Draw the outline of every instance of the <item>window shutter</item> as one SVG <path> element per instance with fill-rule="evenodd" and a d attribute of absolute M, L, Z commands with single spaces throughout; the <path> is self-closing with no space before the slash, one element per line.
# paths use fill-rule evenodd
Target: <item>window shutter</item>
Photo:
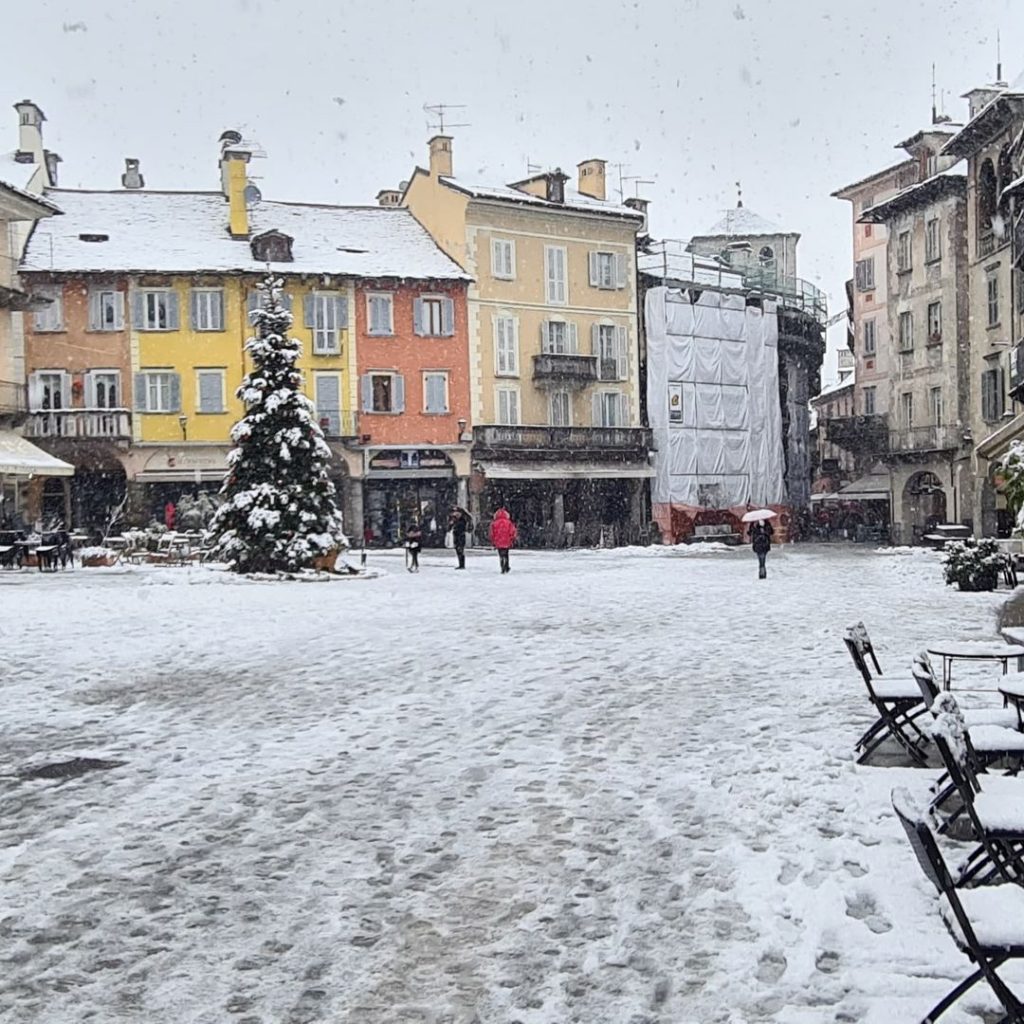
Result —
<path fill-rule="evenodd" d="M 38 373 L 33 373 L 29 375 L 28 390 L 29 403 L 30 409 L 35 410 L 40 408 L 42 404 L 42 391 L 41 384 Z"/>
<path fill-rule="evenodd" d="M 124 293 L 116 290 L 113 294 L 114 308 L 114 328 L 118 330 L 123 330 L 124 326 Z"/>
<path fill-rule="evenodd" d="M 492 317 L 492 336 L 494 340 L 494 370 L 497 375 L 507 371 L 507 344 L 505 338 L 505 320 L 500 317 Z M 504 359 L 506 366 L 501 365 Z"/>
<path fill-rule="evenodd" d="M 167 290 L 167 330 L 178 330 L 180 327 L 179 298 L 176 290 Z"/>
<path fill-rule="evenodd" d="M 506 246 L 507 266 L 506 264 L 507 275 L 511 278 L 516 278 L 516 244 L 514 240 L 510 240 Z"/>
<path fill-rule="evenodd" d="M 596 391 L 592 397 L 592 425 L 597 427 L 602 425 L 601 411 L 602 397 L 602 393 Z"/>
<path fill-rule="evenodd" d="M 619 381 L 628 379 L 628 329 L 620 326 L 616 328 L 617 338 L 617 345 L 616 349 L 618 376 Z"/>
<path fill-rule="evenodd" d="M 501 247 L 497 239 L 491 239 L 491 254 L 492 276 L 499 276 L 504 274 L 504 268 Z"/>
<path fill-rule="evenodd" d="M 623 427 L 629 425 L 629 409 L 628 396 L 625 392 L 618 395 L 618 426 Z"/>
<path fill-rule="evenodd" d="M 199 410 L 207 413 L 223 412 L 223 391 L 221 374 L 212 372 L 199 373 Z"/>
<path fill-rule="evenodd" d="M 550 350 L 550 321 L 542 321 L 540 325 L 541 349 L 542 353 L 548 353 Z"/>
<path fill-rule="evenodd" d="M 511 318 L 507 321 L 507 326 L 509 330 L 509 343 L 510 357 L 509 368 L 511 373 L 518 374 L 519 368 L 519 321 L 517 317 Z"/>
<path fill-rule="evenodd" d="M 147 411 L 147 375 L 144 373 L 138 373 L 134 374 L 135 408 L 139 411 Z"/>
<path fill-rule="evenodd" d="M 589 261 L 589 282 L 592 287 L 598 287 L 600 282 L 599 279 L 599 259 L 597 251 L 591 251 L 588 253 Z"/>
<path fill-rule="evenodd" d="M 102 329 L 102 320 L 100 296 L 100 291 L 93 290 L 89 292 L 88 303 L 89 329 L 94 331 Z"/>
<path fill-rule="evenodd" d="M 372 377 L 368 374 L 363 374 L 360 379 L 361 399 L 363 412 L 373 412 L 373 394 Z"/>
<path fill-rule="evenodd" d="M 219 290 L 212 293 L 212 309 L 213 323 L 212 325 L 215 330 L 221 331 L 225 330 L 224 302 L 224 294 L 223 290 Z"/>
<path fill-rule="evenodd" d="M 400 374 L 393 375 L 393 394 L 394 398 L 393 405 L 393 411 L 397 413 L 404 412 L 405 406 L 405 384 L 404 377 Z"/>
<path fill-rule="evenodd" d="M 199 309 L 201 300 L 199 292 L 194 289 L 190 291 L 190 315 L 191 329 L 198 330 L 200 325 L 199 316 Z"/>
<path fill-rule="evenodd" d="M 419 336 L 424 336 L 424 327 L 423 300 L 417 297 L 414 301 L 413 311 L 414 317 L 414 333 Z"/>
<path fill-rule="evenodd" d="M 576 322 L 570 322 L 568 325 L 568 351 L 573 354 L 578 353 L 578 334 Z"/>
<path fill-rule="evenodd" d="M 615 258 L 616 280 L 617 288 L 622 289 L 627 286 L 627 273 L 628 269 L 627 262 L 627 256 L 624 254 L 616 254 Z"/>
<path fill-rule="evenodd" d="M 348 303 L 345 297 L 339 296 L 334 299 L 336 326 L 338 330 L 345 330 L 348 326 Z"/>
<path fill-rule="evenodd" d="M 316 299 L 314 294 L 310 293 L 305 296 L 303 301 L 304 319 L 304 326 L 307 328 L 314 328 L 316 320 Z"/>
<path fill-rule="evenodd" d="M 94 408 L 98 407 L 98 400 L 96 392 L 96 380 L 95 373 L 91 371 L 87 371 L 84 375 L 84 390 L 85 406 L 88 408 Z"/>
<path fill-rule="evenodd" d="M 453 300 L 449 298 L 443 298 L 441 302 L 442 326 L 442 336 L 452 336 L 454 333 L 454 307 Z"/>
<path fill-rule="evenodd" d="M 135 291 L 132 295 L 132 314 L 133 326 L 138 330 L 144 329 L 145 320 L 144 311 L 144 294 L 140 291 Z"/>
<path fill-rule="evenodd" d="M 600 325 L 596 323 L 591 326 L 591 354 L 598 357 L 600 360 L 601 355 L 600 344 Z"/>
<path fill-rule="evenodd" d="M 168 374 L 169 380 L 169 395 L 170 407 L 168 411 L 173 412 L 179 412 L 181 409 L 181 396 L 180 375 L 176 373 Z"/>

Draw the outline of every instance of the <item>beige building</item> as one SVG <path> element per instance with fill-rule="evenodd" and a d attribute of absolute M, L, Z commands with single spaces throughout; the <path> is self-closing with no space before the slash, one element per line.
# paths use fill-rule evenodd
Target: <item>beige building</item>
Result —
<path fill-rule="evenodd" d="M 1009 535 L 1012 523 L 996 479 L 998 460 L 1014 438 L 1024 437 L 1024 416 L 1021 412 L 1021 340 L 1024 333 L 1024 288 L 1019 263 L 1024 250 L 1024 237 L 1020 231 L 1022 205 L 1019 179 L 1024 169 L 1020 135 L 1024 126 L 1024 75 L 1010 86 L 1000 82 L 968 92 L 969 122 L 944 145 L 943 154 L 967 161 L 966 237 L 968 292 L 971 315 L 969 342 L 969 419 L 974 445 L 968 464 L 974 492 L 967 512 L 978 535 Z"/>
<path fill-rule="evenodd" d="M 430 140 L 430 167 L 417 168 L 400 197 L 388 190 L 378 197 L 382 205 L 399 201 L 410 209 L 440 246 L 472 276 L 468 299 L 474 468 L 471 509 L 484 518 L 504 503 L 521 526 L 526 544 L 556 544 L 565 541 L 567 521 L 574 541 L 624 542 L 646 515 L 642 484 L 651 472 L 648 462 L 649 433 L 641 427 L 637 316 L 636 236 L 645 223 L 641 209 L 607 199 L 605 161 L 587 160 L 579 164 L 575 188 L 559 169 L 504 186 L 472 185 L 454 176 L 452 138 L 441 134 Z"/>
<path fill-rule="evenodd" d="M 38 517 L 38 483 L 45 477 L 72 475 L 73 468 L 42 451 L 21 436 L 28 409 L 24 369 L 23 312 L 38 304 L 38 297 L 30 295 L 18 276 L 18 266 L 26 239 L 36 221 L 61 213 L 56 205 L 40 196 L 43 187 L 49 183 L 59 158 L 43 149 L 41 127 L 45 115 L 36 105 L 26 100 L 15 105 L 19 123 L 19 147 L 13 152 L 0 154 L 0 527 L 17 523 L 30 523 Z"/>

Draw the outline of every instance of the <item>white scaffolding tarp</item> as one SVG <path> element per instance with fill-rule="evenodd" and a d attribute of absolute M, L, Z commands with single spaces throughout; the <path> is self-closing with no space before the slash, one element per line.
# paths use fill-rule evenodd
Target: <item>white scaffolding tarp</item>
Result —
<path fill-rule="evenodd" d="M 778 328 L 775 302 L 764 299 L 763 306 L 747 304 L 744 296 L 705 289 L 696 294 L 663 286 L 651 289 L 646 294 L 647 378 L 648 413 L 657 451 L 652 493 L 654 503 L 728 508 L 750 502 L 757 505 L 779 504 L 785 500 L 784 464 L 778 370 Z"/>

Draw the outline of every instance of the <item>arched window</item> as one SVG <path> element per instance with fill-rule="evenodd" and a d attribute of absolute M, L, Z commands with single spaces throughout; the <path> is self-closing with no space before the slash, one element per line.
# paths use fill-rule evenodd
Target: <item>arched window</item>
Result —
<path fill-rule="evenodd" d="M 759 261 L 762 267 L 766 269 L 774 269 L 775 261 L 775 253 L 772 247 L 767 245 L 762 247 L 759 253 Z"/>
<path fill-rule="evenodd" d="M 998 185 L 995 169 L 991 160 L 987 158 L 982 164 L 978 177 L 977 194 L 977 206 L 978 228 L 979 235 L 987 235 L 993 231 L 993 219 L 997 209 Z"/>
<path fill-rule="evenodd" d="M 998 158 L 998 191 L 997 195 L 998 205 L 998 211 L 1005 221 L 1008 215 L 1009 197 L 1003 198 L 1003 192 L 1010 185 L 1014 178 L 1012 166 L 1008 148 L 1004 147 Z"/>

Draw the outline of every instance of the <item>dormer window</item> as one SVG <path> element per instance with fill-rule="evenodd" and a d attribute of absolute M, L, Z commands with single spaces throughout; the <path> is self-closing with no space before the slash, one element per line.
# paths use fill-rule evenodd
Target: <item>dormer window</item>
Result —
<path fill-rule="evenodd" d="M 558 175 L 552 175 L 548 180 L 547 199 L 552 202 L 559 203 L 564 203 L 564 182 Z"/>
<path fill-rule="evenodd" d="M 262 263 L 293 262 L 292 246 L 294 238 L 276 230 L 270 230 L 252 238 L 250 242 L 253 259 Z"/>

